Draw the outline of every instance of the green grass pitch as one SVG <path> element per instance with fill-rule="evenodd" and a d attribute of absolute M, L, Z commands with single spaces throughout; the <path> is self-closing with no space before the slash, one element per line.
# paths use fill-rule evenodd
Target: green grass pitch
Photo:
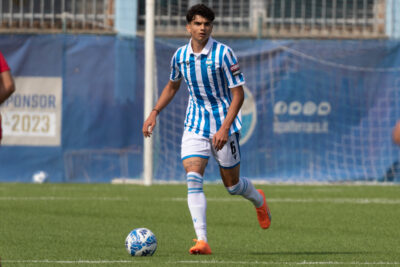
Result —
<path fill-rule="evenodd" d="M 13 266 L 207 266 L 287 266 L 304 265 L 317 266 L 400 265 L 400 186 L 312 185 L 257 185 L 265 191 L 272 215 L 272 226 L 267 231 L 259 228 L 255 211 L 251 203 L 238 196 L 230 196 L 221 184 L 206 184 L 208 233 L 209 242 L 213 255 L 189 255 L 188 251 L 195 236 L 187 205 L 185 185 L 156 185 L 148 187 L 137 185 L 87 184 L 16 184 L 2 183 L 0 187 L 0 254 L 2 267 Z M 125 238 L 131 229 L 145 226 L 154 232 L 158 241 L 157 252 L 151 257 L 131 257 L 126 251 L 124 245 Z"/>

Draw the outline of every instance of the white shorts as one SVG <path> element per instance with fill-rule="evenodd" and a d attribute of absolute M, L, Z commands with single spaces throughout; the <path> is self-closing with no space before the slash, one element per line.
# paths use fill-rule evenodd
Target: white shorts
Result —
<path fill-rule="evenodd" d="M 227 142 L 220 151 L 216 151 L 212 143 L 212 139 L 206 138 L 202 136 L 198 135 L 194 133 L 185 131 L 182 138 L 181 151 L 181 159 L 183 160 L 192 157 L 199 157 L 208 159 L 212 154 L 221 168 L 232 168 L 240 163 L 240 150 L 239 141 L 240 135 L 239 133 L 235 133 L 229 137 Z"/>

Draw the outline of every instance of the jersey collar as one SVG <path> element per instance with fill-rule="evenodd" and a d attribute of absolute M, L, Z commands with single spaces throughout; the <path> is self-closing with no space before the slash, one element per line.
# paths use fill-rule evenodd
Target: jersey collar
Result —
<path fill-rule="evenodd" d="M 200 54 L 207 55 L 211 49 L 212 45 L 214 41 L 214 39 L 210 36 L 205 47 L 202 50 Z M 192 49 L 191 43 L 192 39 L 189 40 L 188 49 L 189 55 L 194 53 Z"/>

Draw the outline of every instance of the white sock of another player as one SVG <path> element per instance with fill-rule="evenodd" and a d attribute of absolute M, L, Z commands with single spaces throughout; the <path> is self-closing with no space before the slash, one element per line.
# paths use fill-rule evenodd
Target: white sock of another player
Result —
<path fill-rule="evenodd" d="M 237 184 L 230 187 L 227 187 L 228 192 L 232 195 L 240 195 L 249 200 L 254 204 L 257 208 L 262 206 L 263 204 L 263 197 L 254 187 L 249 179 L 243 177 L 239 178 L 239 182 Z"/>
<path fill-rule="evenodd" d="M 193 172 L 187 172 L 188 198 L 188 205 L 191 215 L 198 241 L 199 240 L 203 240 L 207 242 L 206 207 L 206 200 L 205 195 L 203 191 L 203 177 L 199 173 Z"/>

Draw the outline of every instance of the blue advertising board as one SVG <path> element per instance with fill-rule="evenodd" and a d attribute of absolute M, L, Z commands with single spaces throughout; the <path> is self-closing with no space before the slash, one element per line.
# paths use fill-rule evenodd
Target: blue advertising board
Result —
<path fill-rule="evenodd" d="M 245 77 L 245 101 L 242 108 L 241 155 L 241 172 L 243 176 L 262 182 L 398 181 L 396 173 L 400 151 L 391 141 L 391 130 L 400 116 L 400 42 L 367 40 L 354 41 L 332 40 L 273 41 L 269 40 L 220 40 L 233 48 Z M 141 178 L 143 171 L 143 139 L 142 135 L 144 92 L 144 43 L 142 38 L 126 38 L 118 36 L 71 35 L 0 35 L 0 49 L 7 59 L 16 81 L 18 91 L 1 106 L 4 136 L 0 150 L 0 181 L 30 182 L 33 174 L 39 171 L 47 172 L 51 182 L 107 182 L 116 177 Z M 160 115 L 154 135 L 154 181 L 186 181 L 180 158 L 180 142 L 188 97 L 186 86 L 184 82 L 173 101 Z M 177 48 L 188 41 L 180 39 L 156 39 L 156 96 L 160 94 L 169 77 L 171 57 Z M 207 181 L 219 181 L 218 165 L 211 159 L 205 175 Z"/>

